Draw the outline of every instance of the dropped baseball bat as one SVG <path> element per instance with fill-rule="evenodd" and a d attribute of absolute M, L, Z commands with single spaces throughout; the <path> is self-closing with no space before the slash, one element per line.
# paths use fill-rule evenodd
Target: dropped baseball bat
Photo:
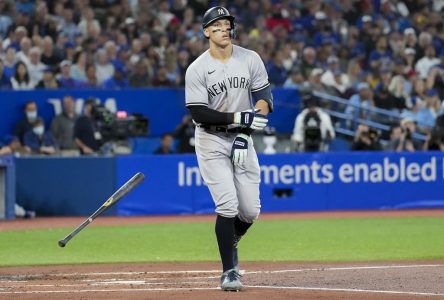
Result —
<path fill-rule="evenodd" d="M 68 242 L 83 229 L 88 225 L 98 216 L 120 200 L 144 180 L 144 174 L 140 172 L 137 173 L 123 185 L 110 197 L 90 216 L 82 223 L 68 235 L 63 239 L 58 241 L 58 245 L 61 247 L 65 247 Z"/>

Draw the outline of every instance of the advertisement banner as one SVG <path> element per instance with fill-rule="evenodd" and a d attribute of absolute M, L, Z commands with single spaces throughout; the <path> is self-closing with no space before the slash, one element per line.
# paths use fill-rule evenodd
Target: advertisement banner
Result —
<path fill-rule="evenodd" d="M 263 155 L 258 156 L 261 166 L 261 199 L 263 212 L 382 209 L 424 208 L 444 207 L 444 154 L 439 152 L 397 153 L 377 152 L 346 152 L 342 153 L 318 153 Z M 118 204 L 118 215 L 173 214 L 193 214 L 210 213 L 215 210 L 209 191 L 200 175 L 195 155 L 167 155 L 161 156 L 149 155 L 116 157 L 116 183 L 120 185 L 137 172 L 143 172 L 146 177 L 145 182 Z"/>

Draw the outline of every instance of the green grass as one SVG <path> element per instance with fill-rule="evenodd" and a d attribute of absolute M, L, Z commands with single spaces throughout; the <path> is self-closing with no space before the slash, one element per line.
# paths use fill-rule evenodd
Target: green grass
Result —
<path fill-rule="evenodd" d="M 407 218 L 385 218 L 286 220 L 277 221 L 265 220 L 258 221 L 240 244 L 241 261 L 355 261 L 437 259 L 444 259 L 444 218 L 430 217 L 409 217 Z M 64 248 L 58 248 L 57 241 L 69 233 L 72 228 L 0 231 L 0 266 L 124 262 L 196 261 L 218 261 L 219 257 L 212 223 L 177 223 L 173 224 L 152 224 L 111 227 L 103 227 L 91 225 L 77 236 Z"/>

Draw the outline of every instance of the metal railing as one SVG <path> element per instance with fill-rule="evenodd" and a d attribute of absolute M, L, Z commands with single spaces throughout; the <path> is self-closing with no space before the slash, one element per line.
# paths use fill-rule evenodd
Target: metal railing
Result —
<path fill-rule="evenodd" d="M 354 136 L 354 130 L 342 125 L 348 122 L 354 122 L 367 125 L 377 130 L 390 132 L 390 126 L 386 124 L 376 121 L 372 118 L 367 119 L 361 118 L 356 118 L 351 115 L 347 114 L 342 111 L 329 109 L 330 108 L 323 108 L 324 111 L 339 120 L 343 120 L 346 122 L 337 122 L 336 131 L 339 133 L 350 136 Z M 375 107 L 364 107 L 358 104 L 354 104 L 345 99 L 335 96 L 317 91 L 313 91 L 312 94 L 321 100 L 325 100 L 329 102 L 340 104 L 345 107 L 351 106 L 363 111 L 367 112 L 373 116 L 377 115 L 385 117 L 390 120 L 395 120 L 399 124 L 403 117 L 401 113 L 389 110 L 387 110 Z M 426 135 L 419 133 L 414 133 L 412 137 L 419 140 L 424 141 L 426 140 Z M 427 124 L 419 123 L 419 125 L 424 128 L 432 128 Z"/>

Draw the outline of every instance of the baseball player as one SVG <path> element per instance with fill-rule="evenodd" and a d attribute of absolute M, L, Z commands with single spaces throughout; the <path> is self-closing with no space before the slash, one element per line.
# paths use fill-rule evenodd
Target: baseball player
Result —
<path fill-rule="evenodd" d="M 233 17 L 225 7 L 217 6 L 208 10 L 203 17 L 202 24 L 205 37 L 209 40 L 209 49 L 199 56 L 187 69 L 185 79 L 185 92 L 186 104 L 196 125 L 195 138 L 195 147 L 200 170 L 215 203 L 217 216 L 215 230 L 223 268 L 221 283 L 222 290 L 241 290 L 243 286 L 240 279 L 237 251 L 237 243 L 257 218 L 260 211 L 259 187 L 260 179 L 260 169 L 256 153 L 250 136 L 253 131 L 265 129 L 268 121 L 267 114 L 273 110 L 272 95 L 265 66 L 257 53 L 232 44 L 232 40 L 236 34 L 236 25 Z"/>

